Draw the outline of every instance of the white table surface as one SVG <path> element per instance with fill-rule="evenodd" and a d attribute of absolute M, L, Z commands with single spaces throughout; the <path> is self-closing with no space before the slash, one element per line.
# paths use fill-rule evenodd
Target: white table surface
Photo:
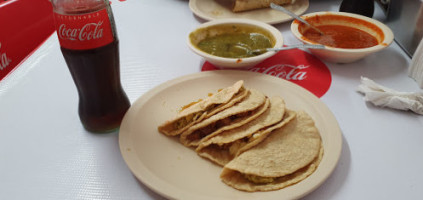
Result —
<path fill-rule="evenodd" d="M 128 168 L 121 156 L 118 143 L 118 132 L 106 134 L 92 134 L 85 131 L 80 123 L 77 112 L 78 94 L 60 51 L 57 35 L 53 34 L 38 50 L 5 79 L 0 82 L 0 199 L 164 199 L 137 180 Z M 402 91 L 419 91 L 417 84 L 406 75 L 410 60 L 395 42 L 387 49 L 354 63 L 342 65 L 326 63 L 332 74 L 332 84 L 329 90 L 321 99 L 331 109 L 338 121 L 343 133 L 343 150 L 337 167 L 327 181 L 303 199 L 421 199 L 423 195 L 423 117 L 412 113 L 376 107 L 364 101 L 362 95 L 356 92 L 361 76 L 368 77 L 383 85 Z M 149 90 L 165 81 L 189 74 L 199 72 L 203 60 L 191 52 L 186 45 L 187 34 L 204 21 L 194 16 L 189 9 L 187 0 L 130 0 L 122 2 L 113 0 L 112 4 L 120 38 L 121 66 L 122 84 L 132 102 Z M 307 12 L 327 10 L 337 11 L 341 1 L 330 1 L 310 0 L 310 6 Z M 283 33 L 286 45 L 299 43 L 289 31 L 289 22 L 275 25 Z M 381 11 L 377 10 L 374 19 L 382 16 Z"/>

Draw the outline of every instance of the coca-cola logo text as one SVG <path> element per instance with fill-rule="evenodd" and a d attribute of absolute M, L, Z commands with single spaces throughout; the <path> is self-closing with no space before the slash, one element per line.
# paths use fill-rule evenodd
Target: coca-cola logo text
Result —
<path fill-rule="evenodd" d="M 61 39 L 76 40 L 82 41 L 95 39 L 99 39 L 103 37 L 103 28 L 100 27 L 103 23 L 103 21 L 100 21 L 96 23 L 90 23 L 86 24 L 81 28 L 70 28 L 66 27 L 66 24 L 61 24 L 59 27 L 58 34 Z"/>
<path fill-rule="evenodd" d="M 307 71 L 303 71 L 309 67 L 310 66 L 302 65 L 298 65 L 298 66 L 287 64 L 278 64 L 268 67 L 262 67 L 264 68 L 257 67 L 250 69 L 250 71 L 257 72 L 274 76 L 288 80 L 292 80 L 299 81 L 303 80 L 307 78 Z"/>
<path fill-rule="evenodd" d="M 55 23 L 56 23 L 57 33 L 61 47 L 69 49 L 79 50 L 92 49 L 104 46 L 113 42 L 115 38 L 114 35 L 112 23 L 110 21 L 107 9 L 105 7 L 104 9 L 91 13 L 83 13 L 76 15 L 69 15 L 57 13 L 54 13 Z"/>
<path fill-rule="evenodd" d="M 7 55 L 6 53 L 1 51 L 1 42 L 0 44 L 0 70 L 4 70 L 7 66 L 9 66 L 12 61 Z"/>
<path fill-rule="evenodd" d="M 296 84 L 306 89 L 319 97 L 323 96 L 327 92 L 330 87 L 332 78 L 331 77 L 331 72 L 325 64 L 316 57 L 309 53 L 298 49 L 291 49 L 293 50 L 280 51 L 270 58 L 247 70 L 254 72 L 265 74 L 287 80 Z M 215 66 L 208 62 L 205 62 L 201 71 L 218 70 Z"/>

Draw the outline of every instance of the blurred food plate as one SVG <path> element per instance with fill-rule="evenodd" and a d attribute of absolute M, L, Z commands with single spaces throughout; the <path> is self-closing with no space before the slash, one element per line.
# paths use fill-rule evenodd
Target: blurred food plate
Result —
<path fill-rule="evenodd" d="M 232 12 L 231 7 L 231 1 L 219 0 L 189 0 L 189 6 L 192 12 L 199 17 L 206 20 L 210 20 L 228 18 L 241 18 L 252 19 L 260 21 L 271 24 L 275 24 L 285 22 L 293 19 L 292 17 L 280 11 L 274 10 L 270 8 L 259 9 L 255 10 L 247 11 L 236 13 Z M 293 4 L 285 5 L 283 6 L 287 9 L 298 15 L 302 14 L 308 9 L 309 5 L 309 0 L 296 0 Z"/>
<path fill-rule="evenodd" d="M 164 197 L 172 199 L 241 199 L 245 200 L 254 199 L 294 199 L 299 198 L 313 191 L 325 181 L 333 171 L 338 162 L 341 153 L 342 143 L 342 135 L 337 120 L 325 104 L 313 94 L 293 83 L 273 76 L 247 71 L 222 70 L 197 73 L 180 77 L 162 84 L 146 93 L 135 102 L 126 114 L 121 125 L 119 136 L 119 144 L 123 158 L 134 175 L 147 186 Z M 175 115 L 181 106 L 228 86 L 232 84 L 238 80 L 244 80 L 246 87 L 260 90 L 269 96 L 279 96 L 285 99 L 287 107 L 293 110 L 304 110 L 313 118 L 321 135 L 324 148 L 324 156 L 317 170 L 303 181 L 283 189 L 269 192 L 256 192 L 252 193 L 239 191 L 228 186 L 220 180 L 221 167 L 197 155 L 195 151 L 184 146 L 176 138 L 172 138 L 158 132 L 157 126 Z"/>

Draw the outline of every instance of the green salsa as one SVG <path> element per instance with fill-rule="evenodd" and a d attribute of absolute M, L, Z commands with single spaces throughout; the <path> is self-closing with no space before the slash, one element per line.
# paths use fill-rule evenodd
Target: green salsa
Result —
<path fill-rule="evenodd" d="M 252 52 L 253 50 L 270 48 L 273 47 L 275 42 L 272 36 L 268 32 L 263 30 L 256 27 L 252 27 L 239 25 L 227 25 L 225 26 L 208 27 L 207 29 L 202 29 L 198 30 L 191 35 L 192 40 L 197 40 L 196 45 L 199 49 L 205 52 L 216 56 L 228 58 L 243 58 L 255 56 L 263 53 L 266 51 L 256 52 Z M 202 38 L 199 40 L 200 34 Z"/>
<path fill-rule="evenodd" d="M 207 38 L 198 43 L 198 48 L 210 54 L 217 56 L 231 58 L 243 58 L 258 55 L 251 52 L 253 50 L 260 49 L 271 48 L 272 46 L 270 39 L 264 35 L 259 33 L 234 33 L 232 34 L 225 34 Z"/>

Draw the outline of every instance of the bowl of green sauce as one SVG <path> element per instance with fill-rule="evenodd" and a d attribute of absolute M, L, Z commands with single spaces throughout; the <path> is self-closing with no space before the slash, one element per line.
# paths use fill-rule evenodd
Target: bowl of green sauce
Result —
<path fill-rule="evenodd" d="M 249 68 L 254 66 L 266 59 L 274 55 L 277 52 L 271 51 L 259 51 L 268 48 L 275 48 L 282 47 L 283 43 L 283 37 L 279 30 L 268 24 L 259 21 L 247 19 L 240 19 L 235 18 L 231 19 L 219 19 L 207 22 L 201 25 L 189 34 L 188 41 L 188 45 L 193 52 L 201 56 L 207 61 L 219 68 Z"/>

